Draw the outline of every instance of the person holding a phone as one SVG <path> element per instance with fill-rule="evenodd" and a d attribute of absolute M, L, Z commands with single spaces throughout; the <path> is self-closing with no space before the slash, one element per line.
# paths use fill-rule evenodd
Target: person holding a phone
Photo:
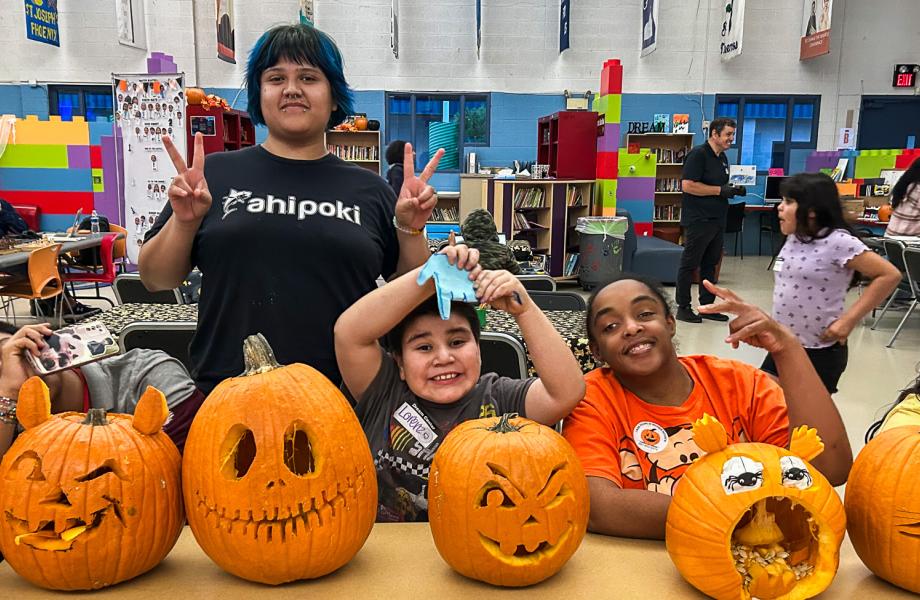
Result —
<path fill-rule="evenodd" d="M 265 334 L 281 363 L 308 363 L 337 384 L 341 381 L 334 353 L 333 326 L 342 311 L 375 288 L 377 279 L 407 272 L 424 262 L 430 254 L 423 230 L 438 199 L 429 182 L 444 151 L 440 149 L 417 176 L 410 143 L 404 147 L 404 180 L 398 199 L 380 175 L 330 154 L 325 142 L 325 132 L 353 112 L 352 92 L 344 78 L 342 57 L 332 38 L 311 26 L 278 25 L 261 36 L 252 49 L 247 67 L 248 107 L 253 124 L 266 124 L 269 137 L 261 144 L 205 157 L 201 132 L 196 134 L 192 162 L 188 165 L 167 135 L 163 142 L 178 173 L 168 188 L 168 203 L 146 236 L 138 261 L 142 280 L 149 290 L 175 289 L 195 266 L 202 273 L 202 293 L 199 304 L 198 328 L 190 347 L 193 375 L 200 390 L 208 394 L 220 381 L 243 372 L 242 340 L 255 333 Z"/>
<path fill-rule="evenodd" d="M 134 408 L 149 384 L 165 393 L 172 417 L 163 428 L 181 451 L 192 420 L 204 399 L 185 368 L 179 361 L 158 350 L 136 349 L 87 364 L 81 357 L 66 361 L 66 369 L 60 370 L 62 361 L 58 360 L 53 364 L 44 363 L 42 356 L 60 355 L 60 349 L 48 353 L 54 333 L 47 324 L 27 325 L 20 328 L 0 320 L 0 458 L 7 451 L 15 436 L 17 423 L 15 410 L 20 387 L 30 377 L 38 375 L 49 388 L 52 413 L 73 411 L 85 412 L 90 408 L 103 408 L 110 412 L 133 414 Z M 29 353 L 44 371 L 56 371 L 42 374 L 36 371 Z M 92 353 L 81 353 L 82 357 Z"/>

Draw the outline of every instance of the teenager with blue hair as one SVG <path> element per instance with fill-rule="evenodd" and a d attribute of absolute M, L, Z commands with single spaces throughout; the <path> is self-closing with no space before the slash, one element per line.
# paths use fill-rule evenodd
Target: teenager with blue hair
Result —
<path fill-rule="evenodd" d="M 328 153 L 324 132 L 343 121 L 353 110 L 353 96 L 344 75 L 342 56 L 331 37 L 306 25 L 280 25 L 262 35 L 251 50 L 247 67 L 248 110 L 253 123 L 268 127 L 268 137 L 262 144 L 204 157 L 203 138 L 197 133 L 192 162 L 188 165 L 167 136 L 163 143 L 178 172 L 168 190 L 168 203 L 147 235 L 138 263 L 143 281 L 150 290 L 174 289 L 195 266 L 203 273 L 198 328 L 189 350 L 197 387 L 208 394 L 219 381 L 243 372 L 242 342 L 247 336 L 261 331 L 270 340 L 280 363 L 308 363 L 338 384 L 340 379 L 334 353 L 333 326 L 341 312 L 375 287 L 376 278 L 409 272 L 429 257 L 423 229 L 438 198 L 428 182 L 444 151 L 439 151 L 417 177 L 412 163 L 411 144 L 405 148 L 405 180 L 397 199 L 382 177 Z"/>

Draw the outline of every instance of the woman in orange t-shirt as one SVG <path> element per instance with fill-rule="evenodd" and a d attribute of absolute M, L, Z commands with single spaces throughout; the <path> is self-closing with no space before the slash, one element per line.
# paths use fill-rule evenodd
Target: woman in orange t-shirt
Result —
<path fill-rule="evenodd" d="M 795 335 L 757 307 L 744 302 L 732 292 L 708 282 L 704 283 L 721 301 L 701 308 L 700 312 L 734 313 L 727 342 L 736 347 L 743 342 L 769 351 L 777 365 L 779 383 L 755 367 L 740 362 L 703 355 L 678 357 L 672 340 L 677 327 L 666 298 L 655 283 L 627 274 L 595 292 L 588 303 L 587 330 L 592 353 L 608 365 L 586 375 L 586 397 L 565 421 L 564 434 L 578 454 L 588 478 L 591 495 L 590 531 L 629 537 L 663 538 L 671 493 L 686 468 L 703 453 L 692 439 L 691 424 L 707 412 L 724 424 L 732 442 L 751 441 L 787 446 L 792 428 L 805 424 L 817 429 L 826 445 L 824 453 L 812 462 L 835 486 L 845 482 L 853 457 L 839 413 Z"/>

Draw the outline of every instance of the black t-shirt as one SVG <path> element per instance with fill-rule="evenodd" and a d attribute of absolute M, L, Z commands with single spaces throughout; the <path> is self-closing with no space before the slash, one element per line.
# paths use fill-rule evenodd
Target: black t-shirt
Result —
<path fill-rule="evenodd" d="M 429 470 L 434 455 L 446 435 L 458 424 L 469 420 L 513 413 L 525 416 L 525 399 L 528 390 L 536 378 L 517 380 L 490 373 L 484 374 L 468 394 L 456 402 L 447 405 L 430 402 L 417 397 L 400 377 L 397 365 L 391 357 L 385 354 L 379 372 L 356 406 L 356 413 L 367 437 L 374 460 L 378 483 L 378 522 L 428 521 L 427 500 Z"/>
<path fill-rule="evenodd" d="M 315 161 L 288 160 L 271 154 L 259 145 L 244 150 L 209 155 L 205 163 L 205 176 L 214 202 L 194 238 L 191 261 L 202 273 L 198 328 L 189 349 L 193 376 L 200 389 L 208 394 L 218 382 L 243 372 L 242 340 L 259 331 L 265 335 L 281 364 L 304 363 L 313 366 L 337 384 L 341 383 L 334 353 L 333 327 L 340 314 L 359 298 L 375 288 L 378 275 L 389 276 L 395 271 L 400 248 L 392 222 L 395 198 L 387 183 L 374 173 L 329 154 Z M 155 236 L 173 213 L 168 202 L 145 239 Z"/>
<path fill-rule="evenodd" d="M 707 185 L 722 186 L 729 182 L 729 164 L 727 156 L 724 152 L 717 156 L 708 141 L 693 148 L 686 156 L 683 167 L 682 179 L 699 182 Z M 718 195 L 710 196 L 696 196 L 684 192 L 682 197 L 681 224 L 685 226 L 696 222 L 714 220 L 724 222 L 727 214 L 728 206 L 728 200 Z"/>

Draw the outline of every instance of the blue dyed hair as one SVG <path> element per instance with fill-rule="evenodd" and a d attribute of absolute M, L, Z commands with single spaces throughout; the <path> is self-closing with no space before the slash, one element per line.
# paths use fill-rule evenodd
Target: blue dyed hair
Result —
<path fill-rule="evenodd" d="M 353 93 L 345 78 L 343 70 L 343 58 L 336 44 L 329 35 L 313 27 L 301 24 L 279 25 L 268 30 L 256 41 L 250 53 L 247 65 L 246 80 L 248 96 L 248 111 L 253 124 L 265 125 L 261 109 L 261 77 L 264 71 L 284 59 L 301 64 L 308 64 L 321 70 L 330 82 L 332 97 L 338 108 L 332 114 L 326 128 L 331 128 L 343 122 L 353 111 Z"/>

